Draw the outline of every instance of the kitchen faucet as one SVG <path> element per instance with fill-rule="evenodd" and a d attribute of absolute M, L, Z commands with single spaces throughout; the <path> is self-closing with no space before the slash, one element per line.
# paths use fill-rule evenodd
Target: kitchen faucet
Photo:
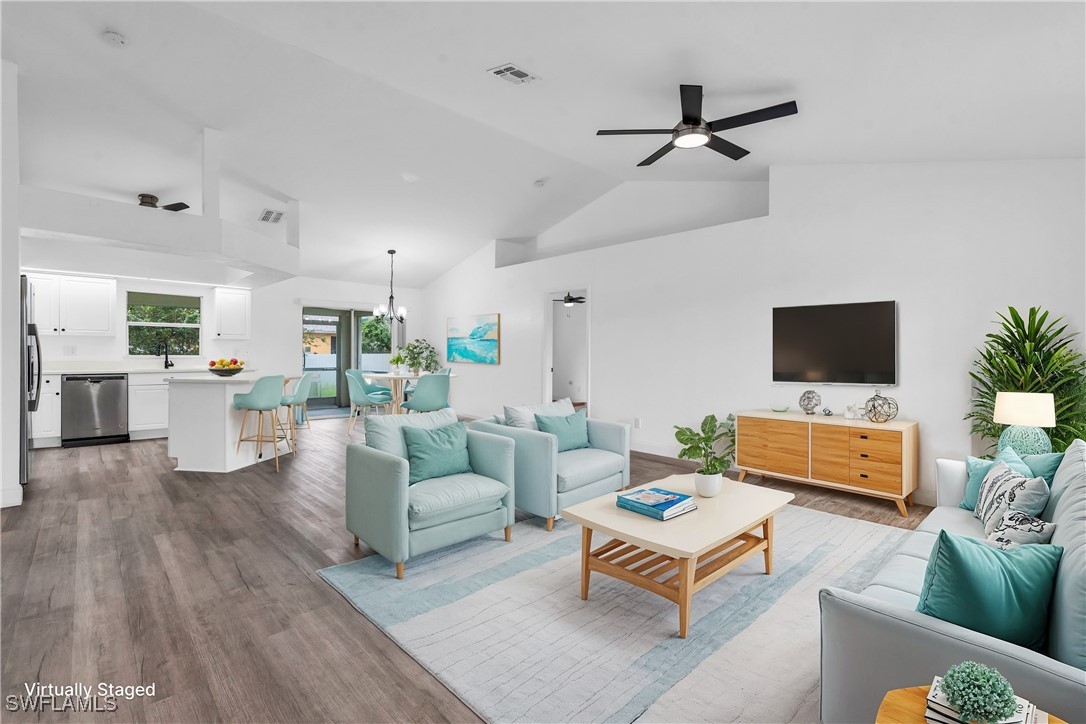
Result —
<path fill-rule="evenodd" d="M 175 363 L 169 359 L 169 355 L 168 342 L 164 340 L 162 343 L 162 350 L 165 357 L 164 366 L 165 369 L 169 369 L 173 367 Z"/>

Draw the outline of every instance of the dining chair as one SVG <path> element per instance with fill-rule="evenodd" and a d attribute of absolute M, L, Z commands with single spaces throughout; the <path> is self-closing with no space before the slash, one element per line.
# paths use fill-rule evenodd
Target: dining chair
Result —
<path fill-rule="evenodd" d="M 401 407 L 410 411 L 419 412 L 427 412 L 439 410 L 448 407 L 450 376 L 446 374 L 429 374 L 420 377 L 416 384 L 415 389 L 409 400 L 403 403 Z"/>
<path fill-rule="evenodd" d="M 391 388 L 372 383 L 366 380 L 364 372 L 357 369 L 347 369 L 346 374 L 354 377 L 358 380 L 363 389 L 370 398 L 376 399 L 382 396 L 387 396 L 391 401 L 392 393 Z"/>
<path fill-rule="evenodd" d="M 349 435 L 356 421 L 360 415 L 364 418 L 368 407 L 384 407 L 388 412 L 392 404 L 391 396 L 387 397 L 370 397 L 364 390 L 359 379 L 353 375 L 347 375 L 348 389 L 351 405 L 351 411 L 348 426 Z"/>

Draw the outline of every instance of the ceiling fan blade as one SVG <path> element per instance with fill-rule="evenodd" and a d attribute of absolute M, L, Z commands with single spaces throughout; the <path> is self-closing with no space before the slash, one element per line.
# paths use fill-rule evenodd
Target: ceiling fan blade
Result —
<path fill-rule="evenodd" d="M 672 134 L 674 129 L 629 129 L 627 130 L 599 130 L 596 135 L 630 135 L 653 134 Z"/>
<path fill-rule="evenodd" d="M 798 108 L 795 101 L 788 102 L 749 112 L 713 121 L 708 124 L 711 131 L 715 132 L 730 129 L 762 122 L 798 113 Z"/>
<path fill-rule="evenodd" d="M 637 165 L 638 167 L 650 165 L 661 158 L 673 149 L 675 147 L 670 141 L 650 156 L 638 164 Z"/>
<path fill-rule="evenodd" d="M 181 202 L 172 203 L 158 207 L 165 210 L 176 212 L 190 208 L 186 203 Z"/>
<path fill-rule="evenodd" d="M 680 91 L 682 115 L 683 123 L 690 125 L 697 125 L 701 123 L 703 92 L 703 87 L 699 85 L 680 85 Z"/>
<path fill-rule="evenodd" d="M 710 136 L 710 140 L 707 142 L 706 146 L 717 152 L 727 156 L 733 160 L 737 160 L 749 154 L 749 151 L 721 138 L 714 135 Z"/>

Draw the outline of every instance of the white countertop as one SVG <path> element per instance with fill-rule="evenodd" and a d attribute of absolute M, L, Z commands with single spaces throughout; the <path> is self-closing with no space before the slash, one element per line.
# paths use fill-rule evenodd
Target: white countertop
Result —
<path fill-rule="evenodd" d="M 136 368 L 120 365 L 116 366 L 100 366 L 79 368 L 75 367 L 67 367 L 49 368 L 41 370 L 43 375 L 72 374 L 167 374 L 173 375 L 180 374 L 192 374 L 205 373 L 207 368 L 174 368 L 166 369 L 162 367 L 154 368 Z"/>
<path fill-rule="evenodd" d="M 218 384 L 241 383 L 250 385 L 264 375 L 257 375 L 255 370 L 247 370 L 232 376 L 220 376 L 212 374 L 205 370 L 203 376 L 191 376 L 177 377 L 165 376 L 165 381 L 171 383 L 196 384 Z"/>

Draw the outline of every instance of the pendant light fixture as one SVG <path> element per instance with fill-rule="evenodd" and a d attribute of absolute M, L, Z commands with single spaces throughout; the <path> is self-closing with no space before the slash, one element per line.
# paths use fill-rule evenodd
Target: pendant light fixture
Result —
<path fill-rule="evenodd" d="M 390 257 L 390 292 L 387 305 L 383 304 L 374 307 L 373 314 L 375 318 L 385 319 L 391 323 L 394 320 L 401 323 L 405 322 L 407 313 L 407 309 L 403 306 L 396 307 L 393 290 L 394 270 L 394 260 L 395 250 L 387 250 Z"/>

